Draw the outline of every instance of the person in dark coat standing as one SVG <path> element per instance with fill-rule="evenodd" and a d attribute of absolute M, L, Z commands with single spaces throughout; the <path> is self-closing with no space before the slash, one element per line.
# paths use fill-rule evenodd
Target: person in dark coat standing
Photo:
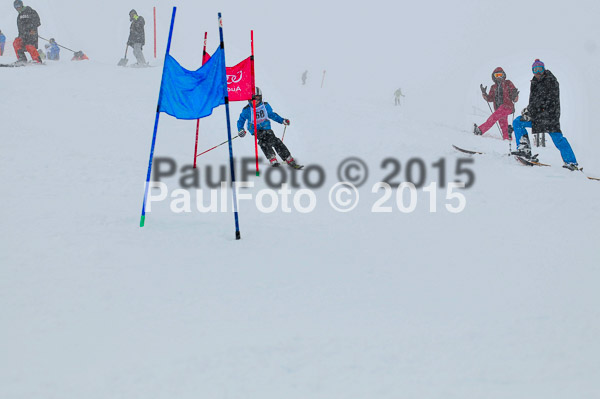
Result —
<path fill-rule="evenodd" d="M 532 128 L 532 133 L 548 133 L 561 154 L 565 168 L 572 170 L 578 170 L 578 164 L 572 149 L 569 143 L 562 133 L 560 125 L 560 98 L 559 83 L 550 70 L 546 70 L 543 62 L 537 58 L 531 67 L 534 77 L 531 81 L 529 104 L 523 111 L 521 116 L 514 120 L 513 125 L 518 150 L 512 154 L 531 158 L 531 149 L 529 137 L 526 128 Z"/>
<path fill-rule="evenodd" d="M 36 62 L 41 63 L 41 59 L 37 50 L 38 46 L 38 28 L 41 24 L 38 13 L 29 6 L 24 6 L 22 0 L 14 0 L 14 7 L 19 13 L 17 18 L 18 36 L 14 41 L 13 44 L 17 57 L 17 62 L 27 62 L 25 51 L 29 52 L 32 58 Z"/>
<path fill-rule="evenodd" d="M 127 44 L 133 48 L 134 54 L 137 60 L 137 64 L 134 66 L 146 66 L 148 65 L 144 57 L 142 49 L 145 44 L 145 22 L 144 18 L 138 15 L 136 11 L 132 9 L 129 14 L 131 23 L 130 28 L 130 33 Z"/>

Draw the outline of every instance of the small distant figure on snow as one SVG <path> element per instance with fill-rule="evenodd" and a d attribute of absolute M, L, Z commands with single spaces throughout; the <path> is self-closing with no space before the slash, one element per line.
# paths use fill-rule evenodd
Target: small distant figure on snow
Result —
<path fill-rule="evenodd" d="M 60 58 L 60 48 L 57 44 L 54 38 L 49 39 L 49 43 L 45 44 L 46 56 L 48 60 L 58 61 Z"/>
<path fill-rule="evenodd" d="M 401 97 L 405 97 L 402 93 L 401 88 L 399 88 L 394 92 L 395 100 L 395 105 L 397 106 L 401 105 L 401 101 L 400 99 Z"/>
<path fill-rule="evenodd" d="M 141 67 L 149 66 L 145 59 L 142 51 L 145 44 L 145 21 L 143 17 L 137 14 L 136 10 L 132 9 L 129 14 L 131 23 L 130 28 L 130 33 L 127 44 L 133 48 L 134 54 L 137 60 L 137 64 L 132 65 L 134 66 Z"/>
<path fill-rule="evenodd" d="M 309 71 L 305 70 L 302 75 L 302 85 L 306 85 L 307 78 L 308 72 Z"/>
<path fill-rule="evenodd" d="M 4 52 L 5 43 L 6 41 L 6 37 L 2 32 L 0 29 L 0 56 L 2 56 Z"/>
<path fill-rule="evenodd" d="M 257 87 L 253 98 L 256 102 L 257 135 L 258 143 L 267 159 L 269 160 L 271 166 L 275 167 L 280 165 L 274 151 L 291 167 L 295 169 L 301 169 L 303 166 L 296 163 L 289 150 L 281 140 L 276 136 L 271 128 L 270 119 L 286 126 L 290 125 L 289 119 L 285 119 L 278 115 L 267 102 L 262 102 L 262 91 Z M 254 113 L 252 100 L 249 100 L 247 106 L 243 108 L 237 123 L 238 133 L 239 137 L 244 137 L 246 133 L 244 126 L 247 120 L 247 127 L 251 134 L 254 135 Z"/>
<path fill-rule="evenodd" d="M 526 128 L 531 128 L 533 133 L 548 133 L 559 151 L 564 162 L 563 167 L 573 171 L 579 169 L 575 155 L 569 143 L 562 133 L 560 126 L 560 96 L 559 83 L 550 70 L 546 70 L 543 62 L 537 58 L 531 67 L 534 77 L 531 81 L 529 105 L 522 111 L 522 115 L 514 119 L 513 126 L 518 150 L 512 153 L 536 161 L 531 154 L 531 147 L 529 137 Z"/>
<path fill-rule="evenodd" d="M 492 72 L 492 79 L 494 83 L 491 87 L 488 95 L 486 86 L 480 85 L 481 92 L 485 102 L 494 102 L 494 111 L 487 121 L 480 126 L 474 125 L 474 135 L 483 135 L 497 122 L 499 123 L 504 141 L 511 139 L 508 127 L 508 116 L 516 111 L 514 105 L 518 100 L 519 91 L 510 80 L 507 80 L 505 71 L 500 66 Z"/>
<path fill-rule="evenodd" d="M 17 56 L 17 63 L 24 63 L 28 61 L 24 51 L 29 52 L 34 62 L 41 63 L 41 59 L 37 50 L 38 46 L 38 27 L 41 25 L 40 18 L 37 12 L 30 7 L 24 5 L 22 0 L 15 0 L 13 4 L 18 13 L 17 21 L 18 33 L 18 37 L 12 42 Z"/>

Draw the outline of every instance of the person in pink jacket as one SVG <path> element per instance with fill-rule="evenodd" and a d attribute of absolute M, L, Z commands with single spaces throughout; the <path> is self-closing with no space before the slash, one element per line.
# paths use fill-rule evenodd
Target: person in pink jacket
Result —
<path fill-rule="evenodd" d="M 484 100 L 494 103 L 494 111 L 487 121 L 480 126 L 474 125 L 474 135 L 482 135 L 488 131 L 496 122 L 499 122 L 504 140 L 510 140 L 507 117 L 515 111 L 514 105 L 518 100 L 519 92 L 511 81 L 506 79 L 506 74 L 502 68 L 498 67 L 493 71 L 492 78 L 495 83 L 491 86 L 489 94 L 487 94 L 487 87 L 480 85 Z"/>

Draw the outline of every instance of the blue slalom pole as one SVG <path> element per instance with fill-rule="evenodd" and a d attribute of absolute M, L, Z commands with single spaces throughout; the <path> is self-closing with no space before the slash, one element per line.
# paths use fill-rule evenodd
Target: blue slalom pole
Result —
<path fill-rule="evenodd" d="M 159 121 L 160 111 L 160 100 L 161 102 L 160 94 L 162 91 L 162 86 L 163 80 L 161 76 L 161 85 L 159 93 L 159 97 L 156 114 L 153 135 L 150 153 L 149 162 L 147 173 L 142 211 L 140 222 L 140 227 L 144 227 L 145 221 L 145 211 L 150 180 L 155 146 L 156 140 Z M 165 57 L 165 62 L 168 55 L 169 55 L 176 12 L 176 7 L 173 7 L 172 17 L 170 27 L 168 40 Z M 163 75 L 164 73 L 164 62 L 163 64 Z"/>
<path fill-rule="evenodd" d="M 236 234 L 236 240 L 240 240 L 241 236 L 239 226 L 238 208 L 237 203 L 237 198 L 235 176 L 232 145 L 231 128 L 230 120 L 229 101 L 227 89 L 227 80 L 226 73 L 224 73 L 225 96 L 226 116 L 227 120 L 228 136 L 229 145 L 230 167 L 232 183 L 233 201 L 235 222 Z M 223 50 L 223 68 L 226 68 L 225 55 L 225 51 L 222 18 L 221 13 L 218 13 L 220 38 L 220 45 Z"/>

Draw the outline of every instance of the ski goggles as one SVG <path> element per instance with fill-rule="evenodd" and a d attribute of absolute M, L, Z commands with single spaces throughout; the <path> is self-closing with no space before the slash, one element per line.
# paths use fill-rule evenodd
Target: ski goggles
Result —
<path fill-rule="evenodd" d="M 494 73 L 494 77 L 499 78 L 500 78 L 504 77 L 504 73 L 502 72 L 498 72 L 500 73 Z"/>
<path fill-rule="evenodd" d="M 537 66 L 532 68 L 532 72 L 535 74 L 540 74 L 544 72 L 544 67 L 542 66 Z"/>

